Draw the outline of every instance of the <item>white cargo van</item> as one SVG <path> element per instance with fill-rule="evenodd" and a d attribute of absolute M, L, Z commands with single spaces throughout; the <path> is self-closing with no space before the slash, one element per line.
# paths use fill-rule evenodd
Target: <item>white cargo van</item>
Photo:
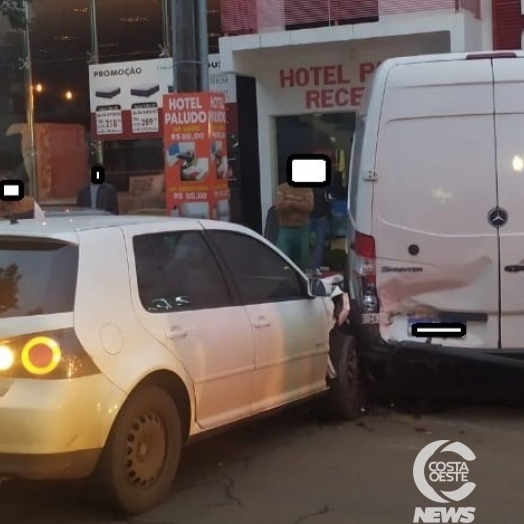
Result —
<path fill-rule="evenodd" d="M 459 356 L 487 360 L 524 356 L 524 52 L 518 51 L 486 54 L 453 54 L 390 59 L 381 64 L 367 90 L 357 124 L 350 169 L 348 255 L 348 273 L 353 321 L 363 356 L 369 360 L 395 354 Z M 412 336 L 410 325 L 419 322 L 457 322 L 465 325 L 468 331 L 463 338 L 417 338 Z"/>

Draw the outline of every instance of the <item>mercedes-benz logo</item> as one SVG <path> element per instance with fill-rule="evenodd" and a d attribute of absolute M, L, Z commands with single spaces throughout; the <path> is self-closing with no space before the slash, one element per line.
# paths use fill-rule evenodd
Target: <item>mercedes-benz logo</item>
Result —
<path fill-rule="evenodd" d="M 491 225 L 496 228 L 499 228 L 505 225 L 508 219 L 508 213 L 504 209 L 496 207 L 489 211 L 488 216 L 488 220 Z"/>

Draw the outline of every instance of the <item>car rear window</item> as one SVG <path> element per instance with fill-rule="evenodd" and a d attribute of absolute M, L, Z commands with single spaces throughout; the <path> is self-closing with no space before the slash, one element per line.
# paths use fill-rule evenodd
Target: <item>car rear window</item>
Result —
<path fill-rule="evenodd" d="M 69 312 L 73 311 L 74 305 L 78 264 L 78 247 L 54 240 L 38 239 L 25 239 L 6 237 L 0 237 L 0 318 L 8 318 Z"/>

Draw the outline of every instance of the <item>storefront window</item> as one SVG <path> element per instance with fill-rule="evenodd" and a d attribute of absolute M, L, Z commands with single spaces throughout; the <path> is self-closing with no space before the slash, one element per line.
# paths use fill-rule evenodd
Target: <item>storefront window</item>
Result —
<path fill-rule="evenodd" d="M 164 147 L 161 130 L 152 125 L 143 132 L 99 133 L 96 121 L 96 111 L 91 106 L 131 112 L 127 99 L 113 99 L 110 92 L 93 96 L 91 71 L 97 67 L 109 67 L 114 63 L 162 60 L 171 61 L 170 0 L 32 0 L 29 4 L 30 14 L 27 32 L 12 28 L 7 18 L 0 16 L 0 168 L 9 170 L 24 181 L 39 180 L 36 188 L 28 186 L 27 192 L 36 193 L 41 204 L 70 204 L 75 202 L 78 189 L 87 182 L 89 162 L 101 158 L 105 168 L 107 181 L 116 186 L 121 203 L 120 212 L 125 213 L 144 208 L 164 208 Z M 221 32 L 220 0 L 208 0 L 208 37 L 210 57 L 211 90 L 227 90 L 227 126 L 230 163 L 231 188 L 239 201 L 241 190 L 240 156 L 236 91 L 220 75 L 220 63 L 217 57 Z M 152 88 L 159 79 L 152 74 L 140 79 L 135 87 L 142 89 L 137 106 L 150 101 L 147 87 Z M 240 222 L 240 207 L 237 203 L 232 215 Z M 117 87 L 124 93 L 126 82 L 116 81 Z M 108 87 L 114 87 L 115 79 L 109 78 Z M 131 122 L 126 122 L 126 130 L 131 128 Z M 249 109 L 255 105 L 254 96 Z M 29 40 L 29 53 L 25 48 Z M 33 105 L 29 104 L 31 92 Z"/>
<path fill-rule="evenodd" d="M 327 154 L 331 158 L 332 168 L 332 179 L 331 184 L 327 191 L 330 199 L 330 229 L 332 237 L 342 237 L 346 236 L 347 218 L 348 174 L 352 139 L 355 128 L 356 115 L 352 113 L 343 113 L 315 114 L 276 117 L 276 124 L 279 184 L 286 180 L 286 166 L 287 158 L 292 154 L 315 153 Z"/>
<path fill-rule="evenodd" d="M 135 60 L 143 60 L 151 58 L 158 58 L 163 43 L 162 0 L 97 0 L 97 28 L 100 63 L 121 62 Z"/>
<path fill-rule="evenodd" d="M 20 162 L 22 154 L 20 145 L 14 140 L 5 139 L 13 125 L 24 120 L 26 109 L 24 83 L 25 72 L 21 66 L 24 54 L 22 33 L 11 29 L 6 19 L 0 17 L 0 141 L 0 169 L 15 169 Z"/>

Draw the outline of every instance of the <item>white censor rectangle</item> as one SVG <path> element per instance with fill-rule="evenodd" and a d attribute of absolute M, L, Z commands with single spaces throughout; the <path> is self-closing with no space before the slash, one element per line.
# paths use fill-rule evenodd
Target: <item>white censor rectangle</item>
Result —
<path fill-rule="evenodd" d="M 3 196 L 6 197 L 19 197 L 20 195 L 20 186 L 16 184 L 4 184 L 3 187 Z"/>
<path fill-rule="evenodd" d="M 463 329 L 459 328 L 455 328 L 445 327 L 441 328 L 437 327 L 427 328 L 421 327 L 417 327 L 416 329 L 417 333 L 461 333 Z"/>
<path fill-rule="evenodd" d="M 291 178 L 293 183 L 304 184 L 323 184 L 327 183 L 329 174 L 328 171 L 328 162 L 324 159 L 293 159 L 291 167 L 292 171 Z"/>

